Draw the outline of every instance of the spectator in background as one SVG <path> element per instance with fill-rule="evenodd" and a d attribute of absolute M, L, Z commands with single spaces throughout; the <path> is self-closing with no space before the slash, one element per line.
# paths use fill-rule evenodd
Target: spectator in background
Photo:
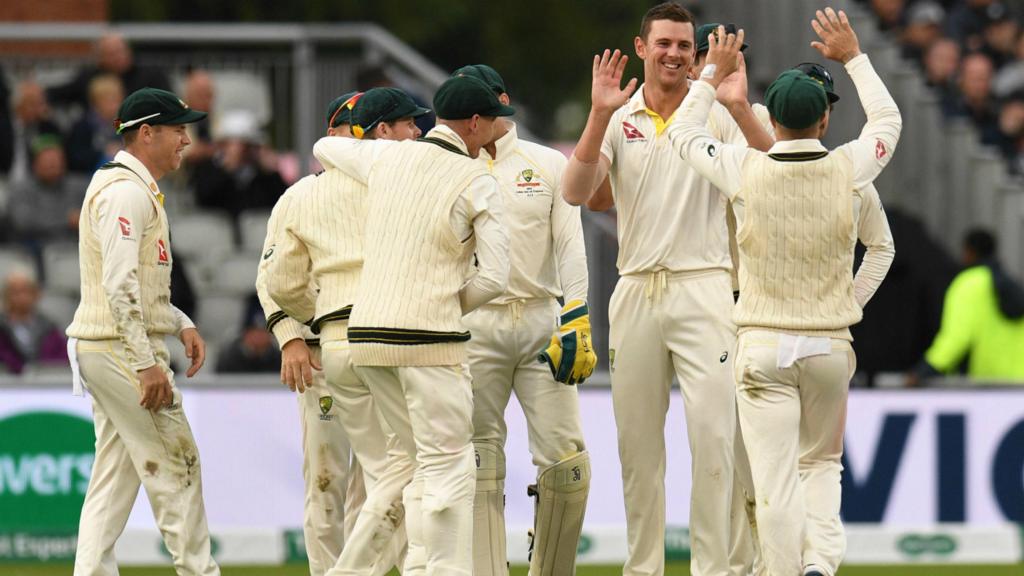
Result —
<path fill-rule="evenodd" d="M 213 79 L 208 73 L 202 70 L 193 70 L 188 75 L 185 81 L 184 98 L 187 104 L 194 109 L 208 111 L 208 116 L 198 123 L 188 125 L 189 135 L 192 143 L 185 151 L 185 162 L 190 166 L 209 160 L 214 155 L 215 149 L 211 129 L 211 121 L 215 96 Z"/>
<path fill-rule="evenodd" d="M 70 171 L 90 175 L 100 166 L 113 158 L 122 147 L 121 137 L 117 134 L 114 124 L 120 106 L 124 98 L 122 83 L 118 77 L 108 74 L 96 75 L 89 83 L 89 108 L 80 120 L 73 126 L 68 139 L 68 166 Z"/>
<path fill-rule="evenodd" d="M 871 0 L 870 4 L 872 9 L 878 18 L 878 24 L 881 31 L 896 31 L 898 32 L 903 22 L 903 15 L 906 2 L 903 0 Z"/>
<path fill-rule="evenodd" d="M 94 46 L 95 63 L 80 70 L 69 83 L 50 89 L 48 93 L 51 102 L 60 105 L 76 105 L 84 109 L 88 106 L 89 86 L 93 78 L 99 75 L 110 74 L 117 76 L 122 81 L 122 88 L 125 93 L 130 94 L 143 87 L 149 87 L 170 90 L 170 84 L 166 76 L 162 71 L 151 68 L 143 68 L 136 66 L 131 48 L 121 35 L 111 32 L 99 39 Z"/>
<path fill-rule="evenodd" d="M 32 169 L 31 145 L 41 135 L 54 135 L 62 139 L 62 133 L 49 117 L 50 112 L 44 89 L 35 81 L 23 81 L 17 87 L 14 104 L 13 141 L 13 161 L 9 176 L 12 181 L 24 180 L 30 177 Z"/>
<path fill-rule="evenodd" d="M 38 305 L 41 295 L 40 288 L 31 274 L 25 271 L 14 271 L 4 279 L 3 296 L 3 311 L 0 317 L 0 362 L 8 372 L 19 374 L 30 364 L 59 366 L 68 364 L 66 344 L 63 330 L 39 312 Z"/>
<path fill-rule="evenodd" d="M 14 158 L 14 136 L 13 121 L 11 116 L 10 93 L 6 79 L 6 75 L 2 66 L 0 66 L 0 179 L 10 173 Z"/>
<path fill-rule="evenodd" d="M 217 151 L 214 156 L 196 166 L 192 178 L 197 205 L 204 208 L 219 209 L 229 213 L 237 222 L 237 216 L 245 210 L 257 208 L 270 210 L 287 186 L 277 169 L 277 157 L 274 151 L 263 145 L 263 138 L 255 117 L 250 111 L 236 110 L 223 115 L 218 126 Z"/>
<path fill-rule="evenodd" d="M 931 236 L 918 218 L 891 205 L 886 211 L 895 245 L 899 247 L 885 280 L 872 298 L 870 306 L 866 308 L 862 322 L 850 328 L 857 345 L 857 372 L 866 377 L 866 383 L 872 386 L 877 373 L 906 373 L 912 369 L 928 347 L 938 331 L 944 292 L 958 271 L 957 264 Z M 858 243 L 856 267 L 860 265 L 864 250 Z"/>
<path fill-rule="evenodd" d="M 1020 34 L 1016 42 L 1015 51 L 1015 60 L 1011 63 L 999 70 L 993 82 L 993 92 L 995 96 L 1002 98 L 1017 92 L 1024 92 L 1024 34 Z"/>
<path fill-rule="evenodd" d="M 994 236 L 988 231 L 977 229 L 968 232 L 964 240 L 962 259 L 965 269 L 953 280 L 945 295 L 940 331 L 909 379 L 909 384 L 914 385 L 923 377 L 954 372 L 966 358 L 968 363 L 967 374 L 971 379 L 1024 382 L 1024 290 L 1018 281 L 1004 273 L 997 259 L 997 245 Z"/>
<path fill-rule="evenodd" d="M 266 319 L 257 297 L 254 293 L 248 297 L 240 335 L 219 354 L 217 365 L 217 372 L 226 373 L 253 372 L 280 372 L 280 352 L 272 334 L 266 330 Z"/>
<path fill-rule="evenodd" d="M 1021 174 L 1024 167 L 1024 93 L 1017 93 L 1004 101 L 999 114 L 1000 148 L 1010 165 L 1011 171 L 1017 174 Z"/>
<path fill-rule="evenodd" d="M 996 15 L 1005 10 L 1005 6 L 994 0 L 967 0 L 956 4 L 950 12 L 946 24 L 946 35 L 950 37 L 969 52 L 981 49 L 983 45 L 983 32 L 987 23 L 992 20 L 992 14 Z"/>
<path fill-rule="evenodd" d="M 982 143 L 996 145 L 999 141 L 996 103 L 992 97 L 991 86 L 994 71 L 991 59 L 983 53 L 977 52 L 968 55 L 962 60 L 958 81 L 959 93 L 955 94 L 944 103 L 944 112 L 950 116 L 965 116 L 971 119 L 980 132 Z"/>
<path fill-rule="evenodd" d="M 44 242 L 55 240 L 73 240 L 77 237 L 78 217 L 88 183 L 83 178 L 67 175 L 65 155 L 59 139 L 56 135 L 45 134 L 36 138 L 32 146 L 32 173 L 30 178 L 13 183 L 11 187 L 9 203 L 10 226 L 16 239 L 24 242 L 32 249 L 38 252 Z"/>
<path fill-rule="evenodd" d="M 903 31 L 901 40 L 903 45 L 903 56 L 917 61 L 921 61 L 927 49 L 934 43 L 941 38 L 941 26 L 945 17 L 945 12 L 941 5 L 930 0 L 923 0 L 912 5 L 907 9 L 906 25 Z"/>
<path fill-rule="evenodd" d="M 1019 24 L 1009 8 L 1002 4 L 994 4 L 986 13 L 988 18 L 982 33 L 982 50 L 992 61 L 997 70 L 1015 59 L 1015 51 L 1020 29 Z"/>
<path fill-rule="evenodd" d="M 943 102 L 951 100 L 956 89 L 955 82 L 956 74 L 960 67 L 960 59 L 961 53 L 960 46 L 953 40 L 945 38 L 935 41 L 926 51 L 924 57 L 924 66 L 926 83 L 938 91 Z"/>

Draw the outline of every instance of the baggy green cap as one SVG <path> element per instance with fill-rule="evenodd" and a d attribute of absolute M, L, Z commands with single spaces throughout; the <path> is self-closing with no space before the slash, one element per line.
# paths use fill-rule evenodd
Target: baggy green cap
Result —
<path fill-rule="evenodd" d="M 192 123 L 206 118 L 207 112 L 191 110 L 186 103 L 173 93 L 156 88 L 146 87 L 134 92 L 124 99 L 119 109 L 117 120 L 118 124 L 117 133 L 122 134 L 127 131 L 138 129 L 142 124 L 157 125 L 176 125 Z"/>
<path fill-rule="evenodd" d="M 327 108 L 326 115 L 326 119 L 328 128 L 335 128 L 342 124 L 352 124 L 351 112 L 357 100 L 362 93 L 358 91 L 352 91 L 341 95 L 330 102 Z"/>
<path fill-rule="evenodd" d="M 405 92 L 397 88 L 387 87 L 371 88 L 361 95 L 352 111 L 352 133 L 357 138 L 362 138 L 365 133 L 370 131 L 381 122 L 392 122 L 406 117 L 418 118 L 432 112 L 428 109 L 421 107 Z"/>
<path fill-rule="evenodd" d="M 456 120 L 470 118 L 475 114 L 492 117 L 514 115 L 514 108 L 502 104 L 493 90 L 483 81 L 473 76 L 463 75 L 450 78 L 444 82 L 435 95 L 434 100 L 434 109 L 439 119 Z"/>
<path fill-rule="evenodd" d="M 766 92 L 765 99 L 768 110 L 776 121 L 787 128 L 798 130 L 810 127 L 821 119 L 828 107 L 828 99 L 823 85 L 800 70 L 792 69 L 784 72 L 771 84 Z"/>
<path fill-rule="evenodd" d="M 820 64 L 809 62 L 797 64 L 794 68 L 803 72 L 813 79 L 819 82 L 824 88 L 830 103 L 834 104 L 841 99 L 834 91 L 834 82 L 832 77 L 827 68 Z"/>
<path fill-rule="evenodd" d="M 494 68 L 485 64 L 475 64 L 461 67 L 452 74 L 453 77 L 462 76 L 469 76 L 474 77 L 482 81 L 486 84 L 498 95 L 508 92 L 504 80 Z"/>
<path fill-rule="evenodd" d="M 724 25 L 719 23 L 710 23 L 699 26 L 695 33 L 695 41 L 696 47 L 695 54 L 699 55 L 709 50 L 708 36 L 716 32 L 719 26 Z M 738 28 L 733 24 L 724 24 L 726 33 L 736 34 Z M 747 50 L 748 46 L 745 42 L 741 47 L 741 51 Z"/>

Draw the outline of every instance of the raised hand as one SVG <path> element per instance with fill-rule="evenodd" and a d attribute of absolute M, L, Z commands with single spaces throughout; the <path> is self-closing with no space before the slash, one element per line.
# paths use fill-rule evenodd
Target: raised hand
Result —
<path fill-rule="evenodd" d="M 838 14 L 829 6 L 824 11 L 816 10 L 816 19 L 812 19 L 811 23 L 812 27 L 821 40 L 812 42 L 811 46 L 819 51 L 824 57 L 844 64 L 860 54 L 859 41 L 844 11 L 840 10 Z"/>
<path fill-rule="evenodd" d="M 624 69 L 628 60 L 628 56 L 622 54 L 620 50 L 611 51 L 607 49 L 600 55 L 595 55 L 593 63 L 592 98 L 592 107 L 597 111 L 612 112 L 625 104 L 635 90 L 638 82 L 636 78 L 632 78 L 623 89 L 621 85 Z"/>
<path fill-rule="evenodd" d="M 737 70 L 725 78 L 718 86 L 716 90 L 716 100 L 724 106 L 729 107 L 735 105 L 746 104 L 748 96 L 748 86 L 744 56 L 741 51 L 738 55 L 739 66 Z"/>
<path fill-rule="evenodd" d="M 742 57 L 740 52 L 745 33 L 741 28 L 736 34 L 726 34 L 724 26 L 719 26 L 716 32 L 709 36 L 709 49 L 706 61 L 706 67 L 713 66 L 714 73 L 710 80 L 716 87 L 740 68 Z"/>

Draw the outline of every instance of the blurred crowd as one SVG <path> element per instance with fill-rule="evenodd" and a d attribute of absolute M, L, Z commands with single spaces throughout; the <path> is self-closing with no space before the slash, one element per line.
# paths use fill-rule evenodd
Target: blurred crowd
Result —
<path fill-rule="evenodd" d="M 999 148 L 1014 173 L 1024 173 L 1024 32 L 1021 25 L 1023 3 L 1003 0 L 868 0 L 881 28 L 899 41 L 904 57 L 917 63 L 923 71 L 927 84 L 938 93 L 943 111 L 948 117 L 968 117 L 977 128 L 983 143 Z"/>
<path fill-rule="evenodd" d="M 160 68 L 136 65 L 131 47 L 121 36 L 112 33 L 95 42 L 90 63 L 80 68 L 64 84 L 44 85 L 30 76 L 12 82 L 0 68 L 0 249 L 26 254 L 32 266 L 4 272 L 4 321 L 15 324 L 0 326 L 0 369 L 19 374 L 38 360 L 44 363 L 67 362 L 62 342 L 63 326 L 55 327 L 54 320 L 66 322 L 69 318 L 47 319 L 37 310 L 41 287 L 55 273 L 46 255 L 48 247 L 74 250 L 80 209 L 90 177 L 96 169 L 112 159 L 123 144 L 114 126 L 123 97 L 146 85 L 178 92 L 191 108 L 212 112 L 207 120 L 190 127 L 192 144 L 187 148 L 183 170 L 161 186 L 187 198 L 175 198 L 167 205 L 173 222 L 175 207 L 226 216 L 235 248 L 242 241 L 237 221 L 245 212 L 269 211 L 289 184 L 282 175 L 279 156 L 268 143 L 256 114 L 251 109 L 218 109 L 214 77 L 205 70 L 192 70 L 176 84 Z M 267 350 L 260 342 L 268 338 L 253 334 L 255 312 L 248 308 L 237 321 L 237 338 L 226 337 L 222 347 L 231 356 L 222 358 L 217 367 L 229 371 L 243 371 L 242 361 L 256 360 Z M 201 305 L 186 271 L 190 264 L 183 254 L 175 254 L 173 293 L 175 304 L 192 316 Z M 251 368 L 260 370 L 265 363 L 255 362 Z"/>

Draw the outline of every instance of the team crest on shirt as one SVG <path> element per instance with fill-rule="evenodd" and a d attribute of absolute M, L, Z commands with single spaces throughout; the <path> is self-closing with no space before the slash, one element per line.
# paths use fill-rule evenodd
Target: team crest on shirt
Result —
<path fill-rule="evenodd" d="M 118 217 L 118 223 L 122 239 L 131 239 L 132 229 L 132 224 L 127 218 L 123 217 Z"/>
<path fill-rule="evenodd" d="M 640 142 L 646 142 L 646 137 L 636 126 L 626 121 L 622 121 L 622 127 L 627 143 Z"/>
<path fill-rule="evenodd" d="M 539 173 L 531 169 L 525 169 L 516 176 L 515 192 L 519 195 L 524 195 L 528 197 L 532 197 L 542 192 L 544 188 L 544 183 Z"/>
<path fill-rule="evenodd" d="M 163 239 L 158 239 L 157 245 L 158 251 L 158 264 L 166 266 L 169 265 L 169 257 L 167 249 Z"/>
<path fill-rule="evenodd" d="M 885 145 L 881 140 L 876 140 L 875 154 L 877 160 L 880 160 L 886 156 L 887 152 Z"/>
<path fill-rule="evenodd" d="M 615 357 L 616 353 L 615 349 L 609 349 L 609 354 L 608 358 L 609 362 L 609 371 L 614 372 Z"/>
<path fill-rule="evenodd" d="M 325 421 L 332 421 L 334 416 L 328 415 L 333 406 L 333 398 L 330 396 L 324 396 L 319 398 L 319 406 L 321 413 L 320 420 Z"/>

